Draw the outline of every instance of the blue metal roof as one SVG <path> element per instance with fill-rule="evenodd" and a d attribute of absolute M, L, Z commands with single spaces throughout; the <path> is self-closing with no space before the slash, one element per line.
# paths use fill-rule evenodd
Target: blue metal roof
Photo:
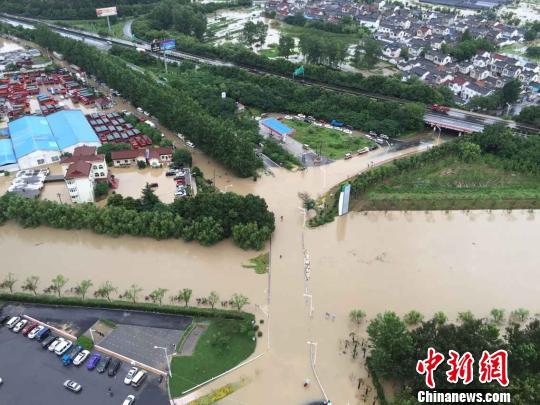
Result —
<path fill-rule="evenodd" d="M 79 110 L 64 110 L 51 114 L 46 117 L 53 135 L 58 145 L 61 150 L 79 143 L 100 143 L 99 139 L 81 111 Z"/>
<path fill-rule="evenodd" d="M 295 131 L 291 128 L 287 126 L 277 119 L 275 118 L 268 118 L 262 120 L 263 125 L 264 125 L 272 130 L 282 135 L 288 135 L 294 132 Z"/>
<path fill-rule="evenodd" d="M 58 151 L 59 149 L 48 123 L 45 117 L 35 116 L 27 116 L 8 123 L 14 152 L 17 159 L 27 155 L 37 150 L 41 150 Z"/>
<path fill-rule="evenodd" d="M 13 149 L 11 139 L 0 139 L 0 166 L 16 163 L 17 162 Z"/>

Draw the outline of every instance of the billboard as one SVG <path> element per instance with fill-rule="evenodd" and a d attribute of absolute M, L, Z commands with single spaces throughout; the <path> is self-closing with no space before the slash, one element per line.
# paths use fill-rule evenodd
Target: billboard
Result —
<path fill-rule="evenodd" d="M 176 47 L 176 40 L 174 39 L 166 39 L 159 42 L 160 50 L 162 50 L 163 51 L 173 49 Z"/>
<path fill-rule="evenodd" d="M 115 7 L 108 7 L 106 8 L 97 8 L 96 11 L 97 17 L 101 17 L 116 16 L 117 14 L 117 8 Z"/>

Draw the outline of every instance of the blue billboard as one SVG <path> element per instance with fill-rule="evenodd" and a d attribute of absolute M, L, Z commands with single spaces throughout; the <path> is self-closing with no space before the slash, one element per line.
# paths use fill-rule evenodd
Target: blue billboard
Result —
<path fill-rule="evenodd" d="M 176 40 L 174 39 L 168 39 L 160 41 L 159 45 L 161 50 L 163 51 L 173 49 L 176 47 Z"/>

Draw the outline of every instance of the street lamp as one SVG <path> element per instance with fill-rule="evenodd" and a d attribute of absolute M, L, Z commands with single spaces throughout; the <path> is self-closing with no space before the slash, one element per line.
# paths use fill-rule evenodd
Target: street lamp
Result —
<path fill-rule="evenodd" d="M 170 367 L 168 354 L 167 349 L 166 347 L 156 346 L 154 346 L 154 349 L 160 349 L 164 350 L 167 364 L 169 377 L 172 378 L 172 375 Z"/>
<path fill-rule="evenodd" d="M 307 343 L 310 347 L 310 355 L 312 366 L 314 367 L 316 363 L 317 349 L 317 342 L 315 342 L 307 341 Z M 315 349 L 313 352 L 313 348 Z"/>

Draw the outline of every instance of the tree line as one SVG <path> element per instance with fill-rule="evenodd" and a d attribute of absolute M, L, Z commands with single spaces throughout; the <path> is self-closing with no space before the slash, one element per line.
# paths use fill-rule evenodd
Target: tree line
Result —
<path fill-rule="evenodd" d="M 171 204 L 163 204 L 148 185 L 143 190 L 141 198 L 136 199 L 115 194 L 108 198 L 106 207 L 100 208 L 93 204 L 67 205 L 48 200 L 28 199 L 9 192 L 0 198 L 0 224 L 12 220 L 24 227 L 47 226 L 62 229 L 88 229 L 100 234 L 111 236 L 127 235 L 159 239 L 183 239 L 187 241 L 195 240 L 206 247 L 232 236 L 234 243 L 244 249 L 260 249 L 270 237 L 275 228 L 274 215 L 268 211 L 265 201 L 261 198 L 253 195 L 241 196 L 230 193 L 201 193 L 192 198 L 177 200 Z"/>
<path fill-rule="evenodd" d="M 74 63 L 122 93 L 133 105 L 140 106 L 159 119 L 163 125 L 174 131 L 183 133 L 203 151 L 217 160 L 237 175 L 243 177 L 255 176 L 257 169 L 262 168 L 262 161 L 254 154 L 253 133 L 228 125 L 221 120 L 214 117 L 199 103 L 189 96 L 185 89 L 173 89 L 157 82 L 153 78 L 130 69 L 121 59 L 102 52 L 91 46 L 81 42 L 62 37 L 48 29 L 41 26 L 34 30 L 27 30 L 2 24 L 2 29 L 12 34 L 33 41 L 46 48 L 60 52 L 70 63 Z"/>
<path fill-rule="evenodd" d="M 528 310 L 521 308 L 511 312 L 508 318 L 508 326 L 500 332 L 506 318 L 504 309 L 494 308 L 488 318 L 477 319 L 469 310 L 459 313 L 456 323 L 450 323 L 445 313 L 437 312 L 432 319 L 424 321 L 423 315 L 413 310 L 402 319 L 396 314 L 390 311 L 380 314 L 370 322 L 367 328 L 371 348 L 367 361 L 378 378 L 399 382 L 401 388 L 391 403 L 395 405 L 404 405 L 415 403 L 417 390 L 426 390 L 425 376 L 418 374 L 416 370 L 417 361 L 426 359 L 428 348 L 432 347 L 447 358 L 450 350 L 454 350 L 460 354 L 471 353 L 474 359 L 474 380 L 466 385 L 461 382 L 453 383 L 448 382 L 446 372 L 448 368 L 444 362 L 434 371 L 434 378 L 437 390 L 454 389 L 508 391 L 512 394 L 512 402 L 521 405 L 536 403 L 540 392 L 540 320 L 530 319 Z M 508 387 L 502 387 L 496 382 L 482 384 L 478 378 L 479 362 L 484 350 L 493 353 L 500 349 L 508 351 L 508 372 L 510 383 Z M 384 396 L 381 401 L 386 402 Z"/>
<path fill-rule="evenodd" d="M 444 86 L 434 87 L 417 80 L 402 81 L 400 75 L 388 77 L 377 75 L 365 77 L 360 74 L 340 71 L 326 66 L 313 64 L 305 64 L 305 78 L 311 80 L 323 83 L 342 86 L 356 90 L 430 104 L 435 103 L 453 105 L 453 93 Z M 299 65 L 284 59 L 271 59 L 253 52 L 242 45 L 234 44 L 225 44 L 218 47 L 204 43 L 191 36 L 178 34 L 172 36 L 176 39 L 177 49 L 205 57 L 222 59 L 242 66 L 260 69 L 272 73 L 289 77 Z M 136 19 L 132 27 L 134 34 L 138 37 L 150 41 L 156 38 L 165 38 L 171 33 L 152 29 L 145 19 Z"/>

